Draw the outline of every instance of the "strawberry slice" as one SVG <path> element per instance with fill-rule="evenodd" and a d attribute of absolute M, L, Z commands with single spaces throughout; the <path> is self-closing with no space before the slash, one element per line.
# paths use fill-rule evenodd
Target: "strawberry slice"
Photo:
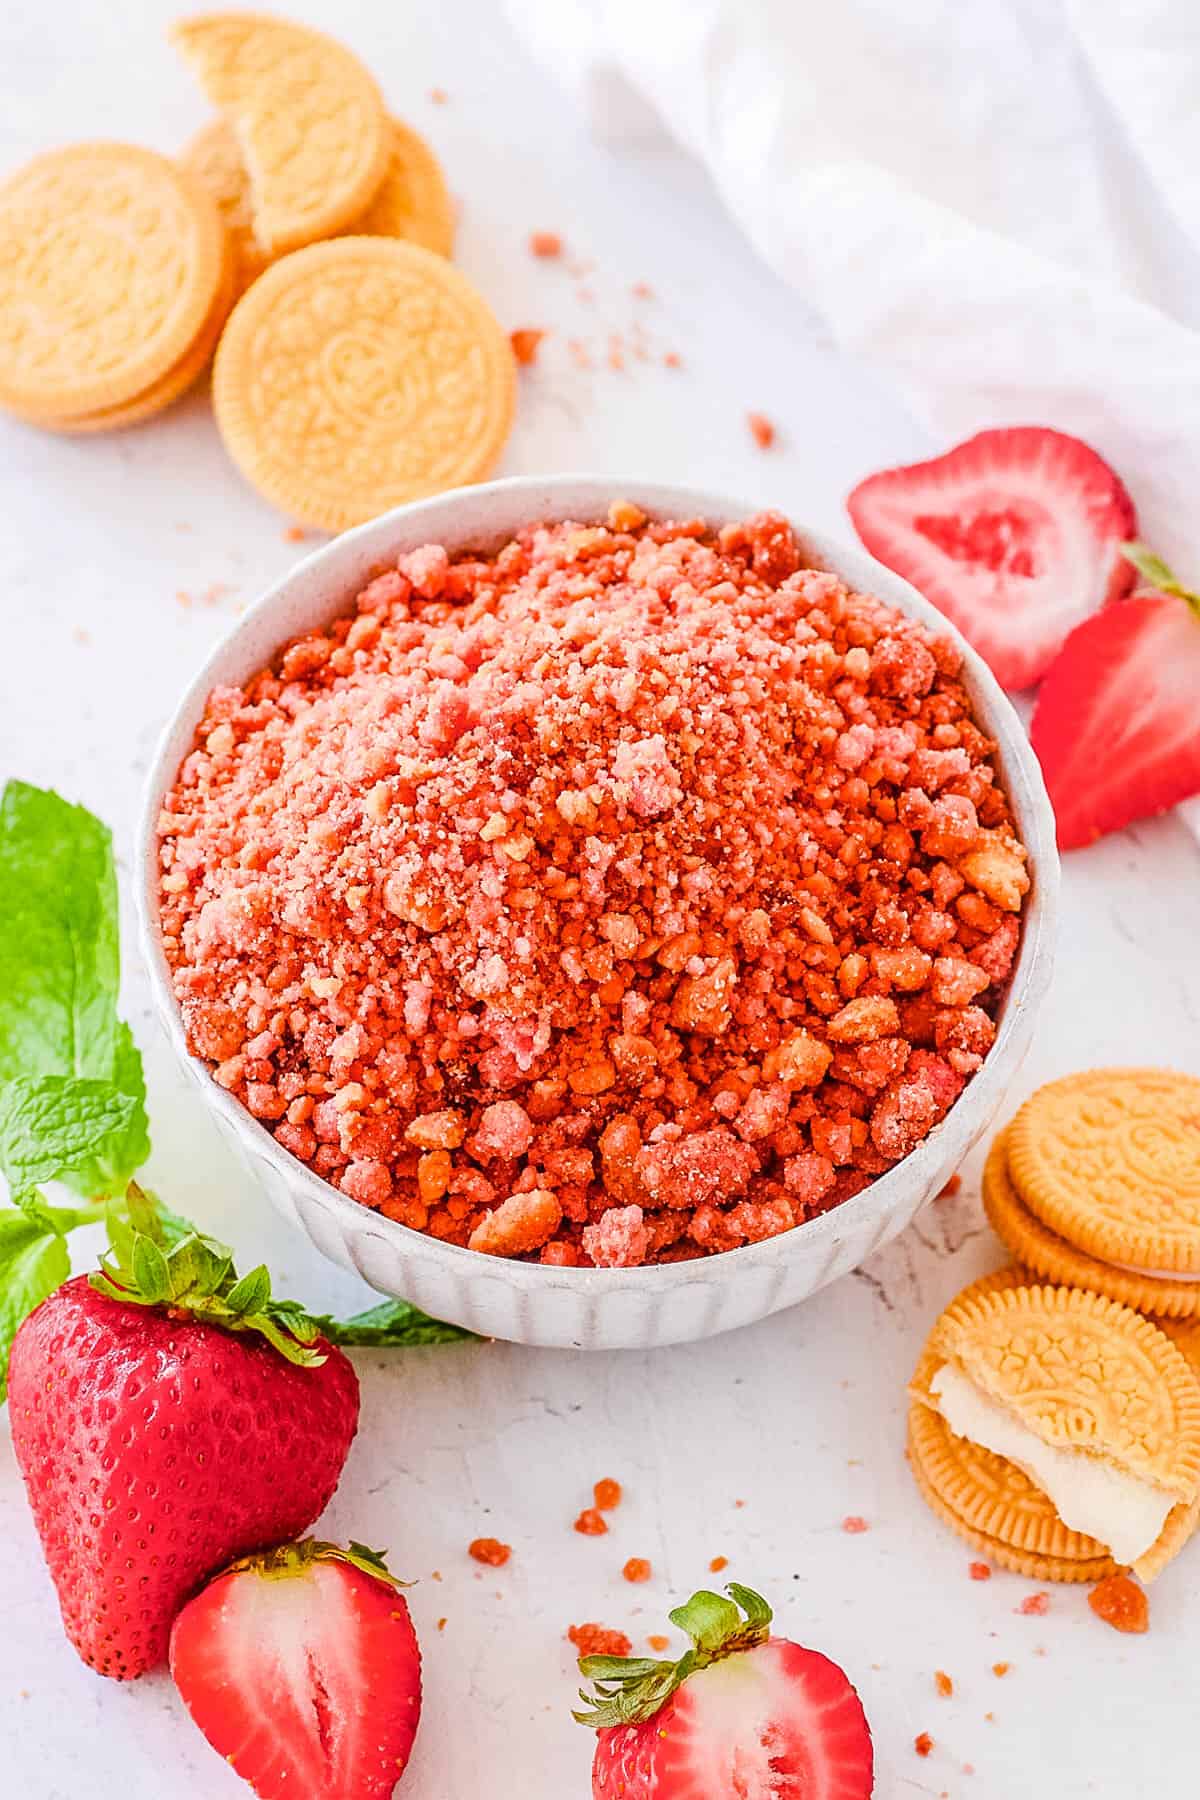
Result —
<path fill-rule="evenodd" d="M 599 1656 L 581 1658 L 580 1672 L 593 1680 L 595 1692 L 580 1691 L 588 1709 L 574 1716 L 599 1732 L 593 1766 L 593 1800 L 731 1800 L 867 1800 L 873 1790 L 873 1747 L 861 1701 L 843 1671 L 824 1655 L 768 1634 L 772 1611 L 759 1594 L 730 1583 L 727 1598 L 701 1590 L 669 1618 L 692 1638 L 692 1646 L 678 1662 Z"/>
<path fill-rule="evenodd" d="M 173 1626 L 170 1650 L 171 1672 L 192 1717 L 214 1748 L 264 1800 L 387 1800 L 409 1757 L 421 1709 L 420 1653 L 405 1601 L 379 1555 L 352 1542 L 348 1550 L 306 1539 L 235 1563 L 184 1606 Z"/>
<path fill-rule="evenodd" d="M 1159 813 L 1200 792 L 1200 598 L 1181 586 L 1164 563 L 1139 544 L 1126 545 L 1126 556 L 1151 585 L 1085 621 L 1072 632 L 1045 677 L 1031 724 L 1032 742 L 1040 760 L 1055 813 L 1060 849 L 1080 847 L 1139 818 Z"/>
<path fill-rule="evenodd" d="M 1019 427 L 983 431 L 935 459 L 881 472 L 859 483 L 846 503 L 859 537 L 875 557 L 908 580 L 959 628 L 1006 688 L 1021 689 L 1037 681 L 1073 627 L 1102 603 L 1122 596 L 1132 584 L 1132 572 L 1121 555 L 1121 543 L 1137 534 L 1132 499 L 1113 470 L 1082 441 L 1047 427 Z"/>

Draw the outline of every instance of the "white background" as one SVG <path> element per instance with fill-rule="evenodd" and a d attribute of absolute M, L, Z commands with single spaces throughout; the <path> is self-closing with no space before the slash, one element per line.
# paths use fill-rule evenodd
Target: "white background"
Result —
<path fill-rule="evenodd" d="M 970 1583 L 967 1551 L 919 1503 L 903 1459 L 904 1380 L 937 1309 L 1000 1252 L 981 1222 L 974 1165 L 959 1200 L 940 1203 L 869 1268 L 792 1314 L 700 1347 L 589 1357 L 495 1345 L 360 1357 L 363 1426 L 323 1530 L 388 1547 L 396 1570 L 418 1581 L 409 1598 L 425 1649 L 426 1703 L 415 1757 L 399 1791 L 410 1800 L 573 1800 L 587 1796 L 590 1740 L 568 1717 L 575 1683 L 566 1625 L 593 1618 L 644 1638 L 724 1553 L 732 1574 L 773 1598 L 782 1629 L 843 1661 L 860 1688 L 875 1732 L 881 1800 L 921 1793 L 992 1800 L 1181 1792 L 1194 1771 L 1195 1670 L 1200 1659 L 1200 1549 L 1188 1550 L 1153 1589 L 1151 1634 L 1122 1639 L 1092 1617 L 1081 1590 L 1054 1589 L 1048 1617 L 1016 1615 L 1032 1584 L 1007 1576 Z M 755 264 L 697 172 L 669 150 L 598 148 L 484 3 L 442 0 L 436 18 L 360 0 L 296 9 L 342 33 L 376 71 L 394 108 L 432 138 L 462 205 L 459 258 L 505 323 L 551 329 L 537 369 L 522 373 L 519 419 L 501 473 L 583 470 L 693 482 L 779 504 L 813 527 L 844 533 L 843 494 L 862 473 L 932 448 L 893 400 L 828 350 L 804 305 Z M 102 440 L 58 440 L 0 421 L 0 772 L 55 785 L 111 821 L 125 868 L 139 786 L 157 730 L 195 664 L 246 602 L 302 552 L 226 461 L 201 392 L 159 422 Z M 222 1800 L 246 1792 L 193 1731 L 165 1675 L 123 1689 L 87 1672 L 63 1639 L 5 1433 L 0 1445 L 0 1790 L 38 1800 Z M 1158 821 L 1067 859 L 1060 969 L 1021 1088 L 1087 1063 L 1140 1059 L 1200 1070 L 1199 853 L 1177 821 Z M 70 137 L 127 137 L 171 152 L 203 120 L 204 107 L 163 41 L 172 6 L 147 0 L 109 8 L 59 0 L 0 19 L 0 169 Z M 128 1010 L 148 1060 L 155 1145 L 151 1176 L 174 1205 L 235 1243 L 244 1266 L 266 1255 L 287 1289 L 324 1308 L 353 1309 L 371 1297 L 280 1227 L 227 1155 L 159 1044 L 137 967 L 127 967 Z M 580 1538 L 570 1525 L 600 1475 L 618 1476 L 628 1494 L 607 1538 Z M 685 365 L 605 366 L 609 333 L 627 335 L 638 318 L 656 359 L 674 349 Z M 530 231 L 553 228 L 596 270 L 581 281 L 527 253 Z M 481 1532 L 513 1543 L 509 1567 L 480 1573 L 465 1548 Z M 746 410 L 768 413 L 781 441 L 767 454 L 749 441 Z M 619 1575 L 628 1555 L 650 1557 L 654 1581 L 633 1589 Z M 953 1699 L 934 1696 L 936 1668 L 955 1678 Z M 581 339 L 598 367 L 577 367 L 568 339 Z M 843 1534 L 844 1514 L 867 1517 L 867 1535 Z M 926 1761 L 912 1750 L 921 1730 L 937 1741 Z"/>

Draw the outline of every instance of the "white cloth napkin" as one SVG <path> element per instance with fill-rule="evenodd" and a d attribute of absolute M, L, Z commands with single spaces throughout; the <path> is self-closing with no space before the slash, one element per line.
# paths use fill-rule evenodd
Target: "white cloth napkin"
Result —
<path fill-rule="evenodd" d="M 597 130 L 613 138 L 665 129 L 705 163 L 730 209 L 764 258 L 821 310 L 840 347 L 874 365 L 947 444 L 988 424 L 1047 423 L 1082 436 L 1128 479 L 1147 538 L 1193 583 L 1200 579 L 1196 504 L 1200 489 L 1200 8 L 1195 0 L 683 0 L 506 0 L 511 19 L 547 70 L 571 86 Z"/>

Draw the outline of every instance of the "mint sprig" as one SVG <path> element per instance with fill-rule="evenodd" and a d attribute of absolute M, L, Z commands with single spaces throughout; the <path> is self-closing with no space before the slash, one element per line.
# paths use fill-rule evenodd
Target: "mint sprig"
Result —
<path fill-rule="evenodd" d="M 452 1341 L 472 1335 L 429 1318 L 404 1302 L 386 1302 L 347 1322 L 311 1316 L 300 1303 L 275 1297 L 265 1267 L 238 1277 L 230 1250 L 165 1208 L 132 1179 L 150 1153 L 142 1060 L 131 1032 L 116 1011 L 120 972 L 116 873 L 110 832 L 93 814 L 49 791 L 13 781 L 0 794 L 0 1172 L 9 1187 L 13 1210 L 0 1209 L 0 1404 L 5 1396 L 9 1347 L 20 1322 L 70 1274 L 65 1233 L 108 1216 L 109 1247 L 93 1280 L 99 1291 L 130 1305 L 175 1309 L 182 1317 L 203 1318 L 234 1332 L 258 1332 L 291 1362 L 310 1366 L 325 1359 L 317 1339 L 345 1345 L 411 1346 Z M 59 1182 L 92 1203 L 76 1208 L 52 1204 L 42 1187 Z"/>
<path fill-rule="evenodd" d="M 579 1672 L 593 1683 L 593 1691 L 579 1690 L 586 1710 L 573 1712 L 575 1720 L 594 1729 L 644 1722 L 655 1715 L 675 1691 L 696 1671 L 767 1641 L 773 1610 L 759 1594 L 735 1582 L 725 1588 L 729 1598 L 702 1589 L 669 1615 L 670 1621 L 691 1638 L 691 1648 L 676 1661 L 596 1655 L 579 1658 Z"/>

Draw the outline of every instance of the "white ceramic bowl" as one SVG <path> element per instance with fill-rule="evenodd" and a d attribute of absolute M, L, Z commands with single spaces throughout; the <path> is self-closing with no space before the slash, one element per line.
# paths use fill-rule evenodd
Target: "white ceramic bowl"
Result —
<path fill-rule="evenodd" d="M 628 497 L 654 517 L 704 517 L 716 525 L 758 511 L 754 503 L 634 480 L 563 476 L 502 480 L 403 507 L 340 537 L 301 562 L 248 612 L 200 669 L 163 734 L 150 775 L 138 849 L 138 890 L 143 943 L 156 1001 L 172 1045 L 222 1129 L 252 1168 L 273 1204 L 335 1262 L 358 1271 L 371 1286 L 482 1334 L 531 1344 L 593 1348 L 649 1347 L 697 1339 L 760 1319 L 809 1296 L 852 1269 L 904 1229 L 941 1187 L 991 1121 L 1027 1049 L 1050 980 L 1059 874 L 1053 818 L 1037 763 L 1018 718 L 987 667 L 964 643 L 964 678 L 981 725 L 998 741 L 1002 774 L 1034 874 L 1018 958 L 993 1049 L 957 1104 L 910 1156 L 836 1210 L 781 1236 L 700 1261 L 632 1269 L 560 1269 L 487 1257 L 411 1230 L 355 1203 L 294 1158 L 189 1054 L 157 931 L 155 822 L 214 684 L 241 682 L 266 663 L 288 638 L 329 622 L 380 567 L 422 543 L 489 550 L 533 520 L 601 519 L 614 496 Z M 953 638 L 953 627 L 906 583 L 860 550 L 802 530 L 811 560 Z"/>

